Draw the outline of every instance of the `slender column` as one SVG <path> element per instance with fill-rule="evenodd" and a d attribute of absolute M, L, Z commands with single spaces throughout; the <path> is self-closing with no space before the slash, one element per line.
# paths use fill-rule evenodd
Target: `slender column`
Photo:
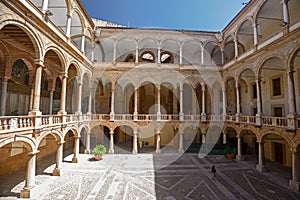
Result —
<path fill-rule="evenodd" d="M 66 95 L 67 79 L 67 75 L 65 74 L 63 74 L 62 79 L 61 97 L 60 100 L 60 109 L 59 114 L 66 114 L 65 108 L 66 100 Z"/>
<path fill-rule="evenodd" d="M 178 149 L 179 153 L 184 153 L 183 142 L 183 132 L 180 131 L 179 134 L 179 151 Z"/>
<path fill-rule="evenodd" d="M 92 43 L 91 50 L 91 61 L 94 62 L 95 60 L 95 45 L 96 44 Z"/>
<path fill-rule="evenodd" d="M 206 121 L 206 110 L 205 106 L 206 102 L 206 97 L 205 99 L 206 93 L 205 84 L 201 84 L 202 96 L 202 110 L 201 115 L 202 121 Z"/>
<path fill-rule="evenodd" d="M 262 102 L 261 97 L 260 82 L 261 82 L 260 79 L 257 79 L 256 82 L 257 99 L 257 109 L 256 120 L 256 124 L 257 126 L 261 126 L 261 122 L 262 110 L 262 106 L 261 108 Z"/>
<path fill-rule="evenodd" d="M 235 58 L 239 57 L 238 56 L 238 43 L 237 39 L 234 40 L 235 48 Z"/>
<path fill-rule="evenodd" d="M 60 176 L 61 173 L 60 172 L 61 167 L 63 158 L 63 143 L 58 143 L 58 147 L 56 155 L 56 166 L 54 170 L 53 171 L 53 176 Z"/>
<path fill-rule="evenodd" d="M 43 0 L 42 9 L 43 12 L 46 12 L 48 9 L 49 0 Z"/>
<path fill-rule="evenodd" d="M 72 159 L 72 163 L 78 163 L 79 148 L 80 137 L 76 136 L 75 135 L 74 150 L 74 155 Z"/>
<path fill-rule="evenodd" d="M 183 63 L 183 53 L 182 42 L 180 45 L 180 53 L 179 51 L 180 55 L 180 56 L 179 60 L 180 58 L 179 63 L 181 66 Z"/>
<path fill-rule="evenodd" d="M 82 83 L 80 80 L 78 83 L 78 89 L 77 96 L 78 94 L 77 99 L 77 110 L 76 114 L 82 114 L 81 109 L 81 104 L 82 98 L 81 100 L 82 96 Z"/>
<path fill-rule="evenodd" d="M 112 90 L 111 105 L 111 111 L 110 116 L 111 120 L 114 120 L 114 116 L 115 112 L 114 110 L 114 106 L 115 102 L 114 104 L 115 96 L 115 91 L 114 93 L 115 87 L 113 82 L 112 84 Z"/>
<path fill-rule="evenodd" d="M 288 116 L 291 117 L 295 117 L 296 112 L 295 103 L 295 95 L 294 90 L 295 92 L 294 84 L 294 80 L 293 75 L 294 71 L 291 70 L 287 72 L 288 78 L 288 104 L 289 112 Z"/>
<path fill-rule="evenodd" d="M 238 141 L 238 154 L 236 158 L 238 159 L 236 160 L 241 160 L 239 161 L 244 160 L 244 157 L 242 155 L 242 148 L 241 137 L 239 136 L 237 137 Z"/>
<path fill-rule="evenodd" d="M 224 49 L 221 49 L 221 60 L 223 66 L 225 63 L 225 58 Z"/>
<path fill-rule="evenodd" d="M 204 64 L 204 51 L 205 51 L 203 46 L 201 44 L 201 64 Z"/>
<path fill-rule="evenodd" d="M 137 121 L 138 119 L 138 115 L 137 117 L 138 113 L 138 89 L 135 89 L 134 94 L 135 98 L 134 96 L 134 120 Z"/>
<path fill-rule="evenodd" d="M 257 164 L 256 168 L 260 173 L 261 171 L 261 173 L 266 171 L 266 169 L 264 165 L 263 159 L 264 155 L 264 143 L 262 142 L 258 142 L 259 146 L 258 153 L 258 166 Z"/>
<path fill-rule="evenodd" d="M 160 109 L 161 103 L 161 88 L 159 84 L 157 87 L 158 94 L 157 92 L 158 97 L 157 95 L 158 102 L 157 100 L 158 108 L 157 114 L 158 116 L 161 115 L 161 107 Z"/>
<path fill-rule="evenodd" d="M 110 141 L 109 154 L 114 154 L 114 131 L 112 130 L 110 130 Z"/>
<path fill-rule="evenodd" d="M 184 117 L 183 108 L 183 86 L 180 86 L 180 114 L 179 112 L 180 117 L 180 121 L 183 121 L 184 120 L 183 115 Z"/>
<path fill-rule="evenodd" d="M 223 132 L 223 144 L 227 144 L 227 136 L 225 132 Z"/>
<path fill-rule="evenodd" d="M 139 153 L 138 152 L 138 139 L 137 134 L 138 134 L 136 130 L 133 132 L 133 149 L 132 153 L 135 154 Z"/>
<path fill-rule="evenodd" d="M 5 77 L 2 82 L 1 97 L 1 116 L 5 116 L 6 106 L 7 90 L 7 80 Z"/>
<path fill-rule="evenodd" d="M 290 24 L 289 12 L 288 3 L 289 0 L 281 0 L 280 4 L 281 3 L 282 4 L 283 14 L 283 20 L 284 24 Z"/>
<path fill-rule="evenodd" d="M 192 107 L 192 113 L 190 114 L 195 115 L 196 115 L 198 106 L 196 106 L 197 98 L 196 93 L 196 89 L 194 88 L 191 90 L 195 92 L 192 92 L 192 105 L 191 103 Z"/>
<path fill-rule="evenodd" d="M 91 132 L 87 132 L 86 139 L 86 148 L 84 152 L 86 154 L 90 154 L 91 150 L 90 152 L 90 138 Z"/>
<path fill-rule="evenodd" d="M 30 191 L 35 185 L 35 180 L 36 162 L 36 154 L 39 152 L 33 152 L 29 153 L 29 160 L 27 164 L 26 176 L 25 185 L 23 189 L 20 194 L 20 198 L 30 198 Z"/>
<path fill-rule="evenodd" d="M 257 45 L 258 43 L 258 37 L 257 24 L 254 23 L 252 26 L 253 26 L 254 39 L 253 43 L 254 41 L 254 45 Z"/>
<path fill-rule="evenodd" d="M 50 91 L 49 102 L 49 115 L 52 115 L 53 101 L 53 95 L 54 91 L 52 90 Z"/>
<path fill-rule="evenodd" d="M 92 113 L 92 90 L 90 87 L 89 91 L 89 95 L 88 108 L 88 113 L 86 113 L 91 115 Z"/>
<path fill-rule="evenodd" d="M 85 36 L 83 33 L 81 43 L 81 51 L 84 52 L 85 52 Z"/>
<path fill-rule="evenodd" d="M 202 144 L 205 144 L 206 142 L 206 136 L 204 131 L 202 134 Z"/>
<path fill-rule="evenodd" d="M 135 58 L 135 62 L 136 64 L 139 63 L 139 51 L 137 43 L 136 45 L 136 49 Z"/>
<path fill-rule="evenodd" d="M 117 39 L 114 39 L 113 44 L 114 49 L 113 50 L 113 62 L 116 62 L 116 52 L 117 54 L 116 50 L 117 46 L 116 48 L 117 44 Z"/>
<path fill-rule="evenodd" d="M 36 73 L 34 92 L 33 105 L 33 107 L 32 112 L 36 113 L 40 113 L 40 106 L 39 108 L 40 104 L 40 100 L 41 84 L 41 80 L 42 70 L 43 66 L 39 64 L 37 64 Z"/>
<path fill-rule="evenodd" d="M 225 84 L 222 88 L 222 96 L 223 102 L 222 100 L 223 108 L 223 114 L 222 112 L 223 116 L 226 116 L 226 103 L 227 105 L 226 98 L 226 91 Z"/>
<path fill-rule="evenodd" d="M 67 18 L 66 29 L 66 34 L 69 38 L 70 37 L 71 31 L 72 17 L 70 14 L 67 14 Z"/>
<path fill-rule="evenodd" d="M 240 115 L 240 96 L 239 89 L 239 85 L 240 84 L 236 83 L 236 97 L 237 107 L 237 111 L 236 115 Z"/>
<path fill-rule="evenodd" d="M 161 62 L 161 47 L 159 47 L 158 50 L 157 63 L 160 64 Z"/>
<path fill-rule="evenodd" d="M 293 150 L 292 153 L 292 178 L 289 182 L 290 189 L 291 188 L 297 190 L 299 193 L 300 189 L 300 171 L 299 156 L 299 152 L 298 152 L 295 150 Z"/>
<path fill-rule="evenodd" d="M 160 130 L 157 130 L 156 135 L 156 152 L 157 154 L 161 153 L 160 141 L 161 139 L 161 134 Z"/>
<path fill-rule="evenodd" d="M 29 106 L 29 110 L 31 113 L 33 106 L 33 101 L 34 91 L 34 87 L 35 86 L 31 87 L 30 99 Z"/>

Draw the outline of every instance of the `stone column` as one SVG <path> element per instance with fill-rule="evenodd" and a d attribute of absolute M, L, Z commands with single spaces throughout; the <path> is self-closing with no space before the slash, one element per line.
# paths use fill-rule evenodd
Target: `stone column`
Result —
<path fill-rule="evenodd" d="M 183 55 L 182 42 L 180 45 L 180 53 L 179 51 L 180 55 L 179 60 L 179 64 L 182 65 L 183 63 Z"/>
<path fill-rule="evenodd" d="M 49 0 L 43 0 L 42 9 L 43 12 L 46 12 L 48 10 Z"/>
<path fill-rule="evenodd" d="M 1 116 L 5 116 L 6 106 L 7 90 L 7 85 L 8 81 L 5 77 L 2 81 L 1 97 Z"/>
<path fill-rule="evenodd" d="M 282 4 L 283 14 L 283 22 L 286 26 L 286 24 L 290 24 L 289 12 L 288 3 L 289 0 L 281 0 L 280 4 L 281 3 Z"/>
<path fill-rule="evenodd" d="M 50 91 L 49 102 L 49 115 L 52 115 L 53 101 L 53 95 L 54 91 L 52 90 Z"/>
<path fill-rule="evenodd" d="M 60 172 L 63 159 L 63 144 L 65 143 L 58 143 L 58 147 L 56 155 L 56 166 L 54 170 L 53 171 L 53 176 L 60 176 L 61 174 Z"/>
<path fill-rule="evenodd" d="M 202 144 L 205 144 L 206 142 L 206 136 L 204 131 L 202 134 Z"/>
<path fill-rule="evenodd" d="M 180 114 L 179 112 L 180 117 L 180 121 L 183 121 L 184 120 L 183 105 L 183 86 L 180 86 Z"/>
<path fill-rule="evenodd" d="M 161 57 L 160 59 L 161 55 L 161 47 L 158 47 L 158 51 L 157 62 L 159 64 L 161 64 Z"/>
<path fill-rule="evenodd" d="M 116 53 L 117 43 L 117 39 L 114 39 L 113 44 L 114 49 L 113 50 L 113 63 L 116 63 L 116 55 L 117 51 Z"/>
<path fill-rule="evenodd" d="M 226 111 L 226 104 L 227 106 L 226 97 L 226 90 L 225 83 L 222 88 L 222 99 L 223 101 L 222 102 L 223 106 L 222 104 L 223 109 L 223 113 L 221 114 L 224 116 L 224 120 L 223 118 L 224 122 L 226 119 L 225 118 L 227 114 Z"/>
<path fill-rule="evenodd" d="M 258 142 L 259 146 L 258 153 L 258 165 L 257 163 L 256 168 L 260 173 L 261 171 L 261 173 L 266 171 L 266 169 L 264 163 L 264 143 L 262 142 Z"/>
<path fill-rule="evenodd" d="M 86 154 L 90 154 L 91 153 L 90 148 L 90 138 L 91 132 L 87 132 L 86 139 L 86 148 L 84 152 Z"/>
<path fill-rule="evenodd" d="M 67 18 L 66 29 L 66 34 L 69 38 L 70 37 L 71 31 L 72 17 L 70 14 L 67 14 Z"/>
<path fill-rule="evenodd" d="M 289 184 L 290 188 L 294 189 L 299 192 L 300 192 L 300 173 L 299 156 L 299 152 L 296 151 L 298 150 L 293 150 L 292 153 L 292 178 L 289 182 Z"/>
<path fill-rule="evenodd" d="M 203 66 L 204 62 L 204 52 L 205 50 L 203 46 L 201 44 L 201 63 Z"/>
<path fill-rule="evenodd" d="M 223 144 L 227 144 L 227 136 L 225 132 L 223 132 Z"/>
<path fill-rule="evenodd" d="M 225 58 L 224 49 L 221 49 L 221 60 L 223 66 L 225 63 Z"/>
<path fill-rule="evenodd" d="M 67 79 L 67 75 L 65 74 L 63 74 L 62 79 L 61 97 L 60 100 L 60 109 L 59 114 L 63 115 L 66 114 L 65 106 L 66 102 L 66 95 Z"/>
<path fill-rule="evenodd" d="M 206 121 L 206 106 L 205 108 L 206 101 L 206 97 L 205 99 L 206 93 L 205 84 L 201 84 L 202 96 L 202 110 L 201 115 L 202 121 Z"/>
<path fill-rule="evenodd" d="M 135 130 L 134 129 L 133 136 L 133 151 L 132 152 L 133 154 L 137 154 L 138 152 L 138 137 L 137 136 L 138 132 Z"/>
<path fill-rule="evenodd" d="M 262 114 L 262 109 L 261 104 L 262 106 L 261 95 L 260 85 L 260 81 L 258 78 L 256 81 L 257 100 L 257 107 L 256 122 L 256 126 L 261 126 L 262 122 L 261 120 Z"/>
<path fill-rule="evenodd" d="M 161 141 L 160 143 L 161 138 L 161 134 L 160 130 L 157 130 L 156 135 L 156 153 L 159 154 L 161 153 L 161 149 L 160 145 Z"/>
<path fill-rule="evenodd" d="M 236 159 L 242 161 L 240 160 L 244 160 L 244 157 L 242 155 L 242 145 L 241 140 L 242 140 L 240 136 L 237 136 L 238 142 L 238 146 L 237 151 L 238 149 L 238 156 L 237 154 Z"/>
<path fill-rule="evenodd" d="M 84 52 L 85 52 L 85 36 L 83 32 L 81 43 L 81 51 Z"/>
<path fill-rule="evenodd" d="M 180 131 L 179 134 L 179 148 L 178 152 L 180 153 L 184 153 L 183 142 L 183 135 L 184 133 L 179 130 Z"/>
<path fill-rule="evenodd" d="M 36 73 L 34 89 L 33 106 L 31 113 L 34 115 L 41 115 L 40 108 L 40 101 L 41 85 L 41 79 L 43 67 L 41 64 L 37 64 L 36 67 Z"/>
<path fill-rule="evenodd" d="M 157 115 L 157 120 L 161 120 L 161 107 L 160 109 L 161 103 L 161 86 L 159 85 L 157 85 L 157 102 L 158 106 Z"/>
<path fill-rule="evenodd" d="M 138 64 L 139 62 L 139 52 L 138 45 L 136 45 L 136 49 L 135 58 L 135 63 Z"/>
<path fill-rule="evenodd" d="M 137 121 L 138 119 L 138 89 L 135 89 L 134 94 L 135 98 L 134 96 L 134 121 Z"/>
<path fill-rule="evenodd" d="M 258 34 L 257 25 L 255 22 L 252 26 L 253 27 L 254 39 L 253 43 L 254 41 L 254 45 L 257 45 L 258 43 Z"/>
<path fill-rule="evenodd" d="M 74 155 L 72 159 L 72 163 L 78 163 L 79 148 L 80 137 L 78 136 L 73 137 L 75 138 L 74 147 Z"/>
<path fill-rule="evenodd" d="M 80 115 L 82 114 L 81 109 L 81 104 L 82 98 L 81 100 L 82 96 L 82 82 L 80 81 L 78 81 L 78 86 L 77 90 L 78 88 L 77 96 L 78 94 L 77 99 L 77 107 L 76 111 L 77 110 L 76 114 Z"/>
<path fill-rule="evenodd" d="M 92 113 L 92 90 L 90 87 L 89 91 L 89 95 L 88 108 L 88 113 L 87 114 L 91 115 Z"/>
<path fill-rule="evenodd" d="M 39 152 L 32 152 L 28 154 L 29 158 L 29 160 L 27 164 L 26 172 L 26 176 L 25 185 L 23 189 L 20 194 L 20 198 L 30 198 L 31 189 L 35 186 L 35 181 L 36 163 L 36 154 Z"/>
<path fill-rule="evenodd" d="M 114 154 L 114 130 L 111 129 L 110 132 L 110 143 L 109 150 L 109 154 Z"/>
<path fill-rule="evenodd" d="M 288 129 L 291 130 L 295 130 L 296 128 L 296 123 L 295 119 L 296 113 L 295 96 L 295 92 L 294 81 L 293 75 L 294 71 L 293 70 L 289 70 L 287 73 L 288 85 L 288 104 L 289 112 L 287 116 L 288 120 Z"/>
<path fill-rule="evenodd" d="M 239 57 L 238 56 L 238 40 L 236 39 L 234 40 L 235 50 L 235 58 Z"/>
<path fill-rule="evenodd" d="M 115 87 L 114 83 L 112 83 L 112 89 L 111 93 L 112 91 L 111 102 L 111 107 L 110 118 L 113 122 L 114 118 L 114 114 L 115 114 L 114 108 L 115 92 L 114 93 Z"/>
<path fill-rule="evenodd" d="M 33 106 L 33 102 L 34 90 L 34 86 L 32 86 L 31 89 L 30 97 L 29 106 L 29 110 L 31 113 Z"/>
<path fill-rule="evenodd" d="M 236 115 L 239 116 L 241 114 L 240 111 L 240 98 L 239 85 L 237 81 L 235 88 L 236 86 L 236 97 L 237 111 Z"/>

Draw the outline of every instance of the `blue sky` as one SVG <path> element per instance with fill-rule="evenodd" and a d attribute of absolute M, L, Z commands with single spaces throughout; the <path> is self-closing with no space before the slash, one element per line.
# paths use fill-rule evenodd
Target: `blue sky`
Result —
<path fill-rule="evenodd" d="M 214 31 L 222 31 L 225 27 L 244 6 L 242 3 L 250 2 L 247 0 L 148 0 L 150 1 L 142 0 L 82 0 L 83 4 L 91 17 L 127 26 L 145 28 L 157 28 L 193 30 Z"/>

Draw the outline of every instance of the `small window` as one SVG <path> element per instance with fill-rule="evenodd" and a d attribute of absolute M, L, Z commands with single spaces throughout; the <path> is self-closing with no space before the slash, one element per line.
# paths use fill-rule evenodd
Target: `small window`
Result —
<path fill-rule="evenodd" d="M 273 92 L 273 96 L 280 96 L 281 94 L 281 78 L 274 78 L 276 79 L 272 79 L 272 86 Z"/>
<path fill-rule="evenodd" d="M 153 63 L 155 62 L 155 57 L 153 53 L 149 51 L 142 53 L 141 58 L 140 58 L 142 62 L 146 62 Z"/>
<path fill-rule="evenodd" d="M 171 53 L 167 52 L 163 52 L 161 56 L 161 63 L 168 63 L 173 64 L 174 63 L 174 59 Z"/>
<path fill-rule="evenodd" d="M 257 87 L 255 83 L 253 84 L 252 85 L 252 98 L 255 99 L 257 98 Z"/>

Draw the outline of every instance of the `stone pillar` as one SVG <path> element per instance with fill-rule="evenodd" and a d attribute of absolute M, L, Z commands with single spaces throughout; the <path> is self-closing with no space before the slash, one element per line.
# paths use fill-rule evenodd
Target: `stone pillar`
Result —
<path fill-rule="evenodd" d="M 85 36 L 83 32 L 81 43 L 81 51 L 84 52 L 85 52 Z"/>
<path fill-rule="evenodd" d="M 180 114 L 179 112 L 180 117 L 180 121 L 183 121 L 184 120 L 183 105 L 183 86 L 180 86 L 180 104 L 179 102 L 180 106 Z"/>
<path fill-rule="evenodd" d="M 23 189 L 20 193 L 20 198 L 30 198 L 31 189 L 35 186 L 35 180 L 36 162 L 36 154 L 39 152 L 30 152 L 28 156 L 30 157 L 28 163 L 27 162 L 26 175 L 25 185 Z"/>
<path fill-rule="evenodd" d="M 61 97 L 60 100 L 60 109 L 59 114 L 63 115 L 66 114 L 65 106 L 66 102 L 66 95 L 67 79 L 67 75 L 65 74 L 63 74 L 62 79 Z"/>
<path fill-rule="evenodd" d="M 111 93 L 112 91 L 111 102 L 111 107 L 110 118 L 113 122 L 114 118 L 114 114 L 115 114 L 114 108 L 115 92 L 114 93 L 115 87 L 114 83 L 112 83 L 112 89 Z"/>
<path fill-rule="evenodd" d="M 52 115 L 53 101 L 53 95 L 54 91 L 52 90 L 50 91 L 49 102 L 49 115 Z"/>
<path fill-rule="evenodd" d="M 95 60 L 95 45 L 93 42 L 91 45 L 91 61 L 94 62 Z"/>
<path fill-rule="evenodd" d="M 66 29 L 66 34 L 69 38 L 70 37 L 71 31 L 72 17 L 70 14 L 67 14 L 67 18 Z"/>
<path fill-rule="evenodd" d="M 161 141 L 160 143 L 161 138 L 161 134 L 160 130 L 157 130 L 156 135 L 156 153 L 159 154 L 161 153 L 161 149 L 160 145 Z"/>
<path fill-rule="evenodd" d="M 109 150 L 109 154 L 114 154 L 114 130 L 111 129 L 110 132 L 110 143 Z"/>
<path fill-rule="evenodd" d="M 183 63 L 183 53 L 182 42 L 180 45 L 180 53 L 179 51 L 180 55 L 179 60 L 179 64 L 182 65 Z"/>
<path fill-rule="evenodd" d="M 184 153 L 183 142 L 183 135 L 184 133 L 179 130 L 180 131 L 179 134 L 179 148 L 178 152 L 180 153 Z"/>
<path fill-rule="evenodd" d="M 260 173 L 261 171 L 261 173 L 266 171 L 266 168 L 264 164 L 264 143 L 262 142 L 258 142 L 259 146 L 258 153 L 258 165 L 257 163 L 256 168 Z"/>
<path fill-rule="evenodd" d="M 116 53 L 117 48 L 116 50 L 117 46 L 117 39 L 114 39 L 113 44 L 114 49 L 113 50 L 113 63 L 116 63 L 116 55 L 117 51 Z"/>
<path fill-rule="evenodd" d="M 33 101 L 34 91 L 34 87 L 31 87 L 30 99 L 29 104 L 29 110 L 31 113 L 33 106 Z"/>
<path fill-rule="evenodd" d="M 240 114 L 240 100 L 239 85 L 237 81 L 236 86 L 236 97 L 237 111 L 236 116 L 237 114 L 237 120 L 239 115 L 240 116 L 241 112 Z"/>
<path fill-rule="evenodd" d="M 235 50 L 235 58 L 239 57 L 238 56 L 238 40 L 236 39 L 234 40 Z"/>
<path fill-rule="evenodd" d="M 73 137 L 75 138 L 74 147 L 74 155 L 72 159 L 72 163 L 78 163 L 79 148 L 80 137 L 78 136 Z"/>
<path fill-rule="evenodd" d="M 49 0 L 43 0 L 42 9 L 43 12 L 46 12 L 48 10 Z"/>
<path fill-rule="evenodd" d="M 7 90 L 7 82 L 8 84 L 7 80 L 8 81 L 5 77 L 2 81 L 1 97 L 1 116 L 5 116 L 6 106 Z"/>
<path fill-rule="evenodd" d="M 86 154 L 90 154 L 91 153 L 90 148 L 90 138 L 91 132 L 87 132 L 86 139 L 86 148 L 84 152 Z"/>
<path fill-rule="evenodd" d="M 242 138 L 239 136 L 237 137 L 238 141 L 238 146 L 237 151 L 238 149 L 238 156 L 237 154 L 236 159 L 240 161 L 245 159 L 244 158 L 242 155 L 242 143 L 241 142 Z"/>
<path fill-rule="evenodd" d="M 222 115 L 225 116 L 227 115 L 226 110 L 226 104 L 227 106 L 226 97 L 226 89 L 225 84 L 222 88 L 222 99 L 223 101 L 222 102 L 223 106 L 222 104 L 223 110 L 223 111 Z M 225 122 L 225 119 L 224 120 Z"/>
<path fill-rule="evenodd" d="M 160 64 L 161 64 L 161 48 L 159 46 L 158 50 L 157 63 Z"/>
<path fill-rule="evenodd" d="M 133 149 L 132 153 L 135 154 L 139 153 L 138 152 L 138 136 L 137 138 L 138 132 L 135 130 L 133 133 Z"/>
<path fill-rule="evenodd" d="M 223 132 L 223 144 L 227 144 L 227 136 L 225 132 Z"/>
<path fill-rule="evenodd" d="M 201 46 L 201 63 L 203 66 L 204 62 L 204 52 L 205 50 L 202 44 Z"/>
<path fill-rule="evenodd" d="M 138 89 L 135 89 L 134 94 L 135 95 L 134 98 L 134 121 L 137 121 L 138 119 Z"/>
<path fill-rule="evenodd" d="M 76 105 L 77 109 L 75 110 L 77 110 L 76 113 L 77 114 L 81 115 L 82 114 L 81 109 L 81 104 L 82 98 L 81 100 L 82 96 L 82 82 L 80 81 L 78 81 L 78 86 L 77 90 L 78 88 L 77 96 L 78 94 L 77 99 L 77 107 Z"/>
<path fill-rule="evenodd" d="M 261 119 L 262 115 L 262 109 L 261 104 L 262 106 L 261 95 L 260 85 L 260 81 L 258 78 L 256 81 L 257 100 L 257 107 L 256 122 L 256 126 L 261 126 L 262 122 L 261 120 L 263 119 Z"/>
<path fill-rule="evenodd" d="M 225 58 L 224 49 L 221 49 L 221 60 L 223 66 L 225 63 Z"/>
<path fill-rule="evenodd" d="M 161 89 L 160 85 L 157 85 L 157 105 L 158 103 L 157 107 L 158 105 L 157 116 L 157 120 L 161 120 L 161 107 L 160 109 L 161 103 Z"/>
<path fill-rule="evenodd" d="M 91 115 L 92 113 L 92 89 L 89 89 L 89 95 L 88 108 L 88 113 L 87 114 Z"/>
<path fill-rule="evenodd" d="M 206 136 L 204 131 L 202 134 L 202 144 L 205 144 L 206 142 Z"/>
<path fill-rule="evenodd" d="M 63 143 L 58 143 L 58 147 L 56 155 L 56 166 L 54 170 L 53 171 L 53 176 L 60 176 L 61 174 L 61 167 L 63 159 Z"/>
<path fill-rule="evenodd" d="M 41 64 L 37 64 L 36 67 L 36 73 L 34 89 L 33 103 L 33 107 L 31 113 L 34 115 L 41 115 L 40 108 L 40 101 L 41 85 L 41 79 L 43 67 Z"/>
<path fill-rule="evenodd" d="M 138 44 L 136 44 L 136 48 L 135 57 L 135 63 L 138 64 L 139 62 L 139 53 Z"/>
<path fill-rule="evenodd" d="M 205 108 L 206 101 L 206 97 L 205 99 L 206 93 L 205 84 L 201 84 L 202 96 L 202 110 L 201 115 L 202 121 L 206 121 L 206 106 Z"/>
<path fill-rule="evenodd" d="M 293 70 L 289 70 L 287 73 L 288 85 L 288 104 L 289 112 L 287 116 L 288 120 L 288 129 L 291 130 L 295 130 L 296 128 L 296 123 L 295 119 L 296 115 L 295 95 L 294 79 L 293 76 L 294 71 Z"/>
<path fill-rule="evenodd" d="M 257 25 L 255 22 L 252 26 L 253 27 L 254 39 L 253 43 L 254 41 L 254 45 L 257 45 L 258 43 L 258 34 Z"/>
<path fill-rule="evenodd" d="M 300 192 L 300 173 L 299 156 L 299 152 L 296 151 L 298 150 L 293 150 L 292 153 L 292 178 L 289 182 L 289 187 L 296 190 L 296 191 Z"/>
<path fill-rule="evenodd" d="M 281 0 L 280 4 L 281 3 L 282 4 L 283 14 L 283 22 L 286 26 L 286 24 L 290 24 L 289 12 L 288 3 L 289 0 Z"/>

